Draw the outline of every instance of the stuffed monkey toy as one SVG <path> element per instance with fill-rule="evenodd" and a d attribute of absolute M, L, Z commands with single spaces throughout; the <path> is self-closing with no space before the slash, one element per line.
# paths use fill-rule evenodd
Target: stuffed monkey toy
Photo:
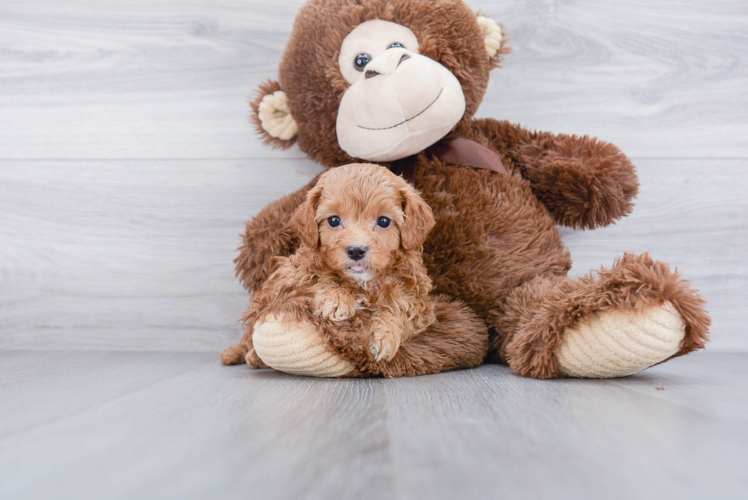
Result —
<path fill-rule="evenodd" d="M 633 164 L 616 146 L 594 138 L 532 131 L 506 121 L 474 117 L 486 90 L 490 72 L 508 51 L 502 27 L 492 20 L 476 14 L 461 0 L 309 0 L 300 10 L 279 66 L 279 80 L 262 84 L 252 105 L 254 123 L 267 144 L 277 148 L 297 146 L 311 159 L 331 168 L 351 163 L 378 162 L 411 182 L 431 207 L 436 223 L 423 246 L 423 258 L 435 293 L 467 305 L 486 329 L 479 333 L 468 315 L 445 318 L 449 333 L 439 329 L 409 339 L 400 351 L 417 352 L 422 360 L 394 358 L 389 365 L 379 365 L 362 343 L 283 317 L 258 324 L 248 322 L 243 340 L 222 353 L 223 364 L 247 363 L 252 367 L 294 366 L 293 372 L 316 376 L 378 375 L 403 376 L 471 366 L 483 361 L 507 363 L 517 374 L 537 378 L 576 377 L 602 378 L 625 376 L 704 347 L 710 322 L 701 297 L 667 265 L 644 255 L 625 254 L 611 266 L 575 279 L 566 277 L 572 262 L 555 225 L 587 230 L 606 226 L 631 212 L 638 185 Z M 276 257 L 292 255 L 301 243 L 290 219 L 316 181 L 266 207 L 247 223 L 236 265 L 237 275 L 248 290 L 258 290 L 274 269 Z M 447 334 L 449 349 L 429 350 L 429 345 L 444 345 Z M 454 362 L 432 363 L 432 358 L 453 357 Z M 322 357 L 337 369 L 320 368 Z M 487 334 L 488 344 L 474 340 Z"/>

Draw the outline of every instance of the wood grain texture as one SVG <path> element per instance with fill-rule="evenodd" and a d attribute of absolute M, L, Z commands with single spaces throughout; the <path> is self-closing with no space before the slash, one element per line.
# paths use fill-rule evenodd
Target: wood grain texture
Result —
<path fill-rule="evenodd" d="M 597 136 L 616 144 L 632 157 L 745 157 L 748 153 L 748 123 L 745 118 L 748 104 L 748 5 L 740 0 L 707 2 L 699 0 L 637 0 L 624 2 L 587 0 L 520 0 L 508 2 L 494 2 L 489 0 L 479 6 L 482 12 L 494 14 L 504 24 L 514 51 L 507 58 L 503 69 L 495 72 L 478 116 L 504 117 L 540 130 Z"/>
<path fill-rule="evenodd" d="M 215 360 L 215 355 L 211 353 L 174 353 L 170 354 L 141 352 L 95 352 L 75 353 L 55 351 L 0 351 L 0 392 L 3 396 L 3 403 L 0 407 L 0 439 L 57 421 L 182 373 Z"/>
<path fill-rule="evenodd" d="M 63 5 L 47 0 L 0 4 L 0 348 L 218 350 L 241 335 L 237 320 L 248 299 L 233 277 L 232 262 L 243 222 L 268 202 L 301 186 L 320 170 L 294 148 L 280 152 L 263 147 L 248 124 L 246 99 L 259 82 L 274 75 L 301 0 L 204 0 L 151 2 L 72 0 Z M 676 266 L 704 293 L 714 320 L 712 350 L 748 350 L 741 313 L 748 301 L 748 272 L 741 251 L 748 243 L 748 208 L 744 197 L 748 151 L 748 8 L 739 0 L 706 3 L 696 0 L 652 2 L 467 0 L 473 8 L 504 23 L 514 51 L 494 75 L 479 115 L 506 118 L 543 130 L 594 134 L 620 145 L 636 162 L 643 185 L 634 214 L 615 226 L 592 232 L 562 231 L 575 261 L 572 275 L 609 265 L 625 251 L 651 251 L 654 257 Z"/>
<path fill-rule="evenodd" d="M 30 418 L 29 425 L 0 437 L 0 498 L 70 498 L 90 499 L 291 498 L 434 498 L 643 498 L 744 498 L 748 487 L 744 464 L 748 458 L 748 354 L 695 353 L 622 380 L 533 380 L 514 376 L 507 367 L 492 365 L 469 370 L 408 379 L 340 380 L 312 379 L 238 367 L 223 367 L 200 354 L 178 353 L 130 353 L 47 353 L 3 352 L 0 379 L 7 382 L 9 371 L 15 382 L 0 384 L 0 400 L 11 403 L 18 418 Z M 135 371 L 149 372 L 138 389 L 118 392 L 117 375 Z M 105 398 L 104 387 L 113 381 L 116 388 Z M 50 368 L 26 365 L 32 357 Z M 161 377 L 179 365 L 188 370 Z M 73 368 L 57 371 L 66 362 Z"/>
<path fill-rule="evenodd" d="M 264 1 L 250 0 L 167 0 L 158 2 L 73 0 L 63 3 L 47 0 L 2 3 L 0 11 L 0 159 L 269 158 L 302 157 L 296 148 L 283 152 L 271 151 L 254 138 L 247 119 L 247 99 L 262 80 L 276 77 L 277 65 L 301 0 Z M 496 70 L 479 115 L 506 118 L 540 130 L 596 135 L 617 144 L 633 157 L 747 157 L 748 62 L 748 9 L 742 0 L 707 2 L 700 0 L 629 1 L 555 0 L 469 0 L 470 6 L 504 24 L 514 50 L 502 69 Z"/>
<path fill-rule="evenodd" d="M 40 346 L 151 350 L 215 350 L 234 342 L 242 335 L 238 320 L 249 298 L 234 277 L 233 260 L 246 219 L 270 201 L 304 185 L 321 169 L 311 162 L 298 160 L 212 161 L 104 162 L 38 162 L 4 163 L 0 169 L 0 184 L 6 188 L 0 200 L 0 299 L 0 348 Z"/>
<path fill-rule="evenodd" d="M 221 350 L 241 336 L 238 318 L 246 306 L 247 296 L 234 278 L 232 261 L 245 220 L 269 202 L 302 186 L 320 170 L 308 160 L 165 161 L 0 162 L 0 183 L 4 188 L 0 209 L 0 348 L 27 348 L 159 350 Z M 711 350 L 748 350 L 742 311 L 748 300 L 748 274 L 743 251 L 748 242 L 748 202 L 741 187 L 748 185 L 748 160 L 644 160 L 637 161 L 642 187 L 633 214 L 611 227 L 593 231 L 562 230 L 574 259 L 573 276 L 611 264 L 625 252 L 650 252 L 654 257 L 677 267 L 703 292 L 713 319 Z"/>

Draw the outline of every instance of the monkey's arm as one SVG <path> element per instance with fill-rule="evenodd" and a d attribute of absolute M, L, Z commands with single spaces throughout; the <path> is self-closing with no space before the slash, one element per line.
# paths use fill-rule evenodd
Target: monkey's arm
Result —
<path fill-rule="evenodd" d="M 638 181 L 633 164 L 616 146 L 590 137 L 530 131 L 518 125 L 491 119 L 482 119 L 474 122 L 508 162 L 507 167 L 518 171 L 529 181 L 536 197 L 545 205 L 557 223 L 577 229 L 590 229 L 606 226 L 631 212 L 633 205 L 632 200 L 638 192 Z"/>
<path fill-rule="evenodd" d="M 238 249 L 240 253 L 234 261 L 236 273 L 244 287 L 250 290 L 258 290 L 274 269 L 274 258 L 278 256 L 289 256 L 295 251 L 299 244 L 298 238 L 289 221 L 294 212 L 303 201 L 308 191 L 317 183 L 319 175 L 306 185 L 295 192 L 285 196 L 265 206 L 260 212 L 247 222 L 241 245 Z"/>

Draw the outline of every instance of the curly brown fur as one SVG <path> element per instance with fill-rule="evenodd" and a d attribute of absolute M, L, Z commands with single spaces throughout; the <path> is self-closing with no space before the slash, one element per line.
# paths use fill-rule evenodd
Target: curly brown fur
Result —
<path fill-rule="evenodd" d="M 233 365 L 245 363 L 252 368 L 269 368 L 259 357 L 256 353 L 252 343 L 252 336 L 254 324 L 251 314 L 253 308 L 250 300 L 250 305 L 243 315 L 241 320 L 245 327 L 245 333 L 241 341 L 224 350 L 221 354 L 220 359 L 223 365 Z"/>
<path fill-rule="evenodd" d="M 357 368 L 350 376 L 366 377 L 377 376 L 389 378 L 439 373 L 444 371 L 474 367 L 483 363 L 488 345 L 488 332 L 486 326 L 465 304 L 445 296 L 431 296 L 435 317 L 435 321 L 422 332 L 414 335 L 400 347 L 393 359 L 389 362 L 377 361 L 368 348 L 368 333 L 365 325 L 366 317 L 361 317 L 359 323 L 343 323 L 320 328 L 320 333 L 326 337 L 334 351 L 341 354 L 347 359 L 352 361 Z"/>
<path fill-rule="evenodd" d="M 337 322 L 351 319 L 361 310 L 370 311 L 371 348 L 377 359 L 391 360 L 403 342 L 435 322 L 432 301 L 427 297 L 432 286 L 422 262 L 421 247 L 434 222 L 429 207 L 407 183 L 384 168 L 369 164 L 354 164 L 324 173 L 297 210 L 291 222 L 302 243 L 296 253 L 288 258 L 277 257 L 277 268 L 259 291 L 253 296 L 250 307 L 244 318 L 248 328 L 271 315 L 290 314 L 300 319 L 310 314 L 322 319 Z M 222 357 L 226 364 L 236 364 L 243 353 L 251 352 L 251 329 L 243 343 L 228 349 Z M 363 252 L 351 258 L 351 247 Z"/>

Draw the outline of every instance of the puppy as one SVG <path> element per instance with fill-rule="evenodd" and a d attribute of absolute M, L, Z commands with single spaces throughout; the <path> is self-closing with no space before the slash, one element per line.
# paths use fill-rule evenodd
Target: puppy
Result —
<path fill-rule="evenodd" d="M 244 320 L 249 323 L 278 312 L 291 313 L 298 317 L 312 314 L 315 324 L 321 320 L 344 322 L 358 315 L 367 318 L 371 334 L 370 353 L 378 361 L 390 361 L 408 338 L 424 330 L 435 321 L 434 306 L 428 295 L 432 285 L 422 261 L 421 248 L 434 223 L 431 209 L 409 184 L 383 167 L 371 164 L 353 164 L 332 169 L 323 174 L 292 218 L 301 244 L 294 256 L 278 258 L 276 270 L 253 298 Z"/>

